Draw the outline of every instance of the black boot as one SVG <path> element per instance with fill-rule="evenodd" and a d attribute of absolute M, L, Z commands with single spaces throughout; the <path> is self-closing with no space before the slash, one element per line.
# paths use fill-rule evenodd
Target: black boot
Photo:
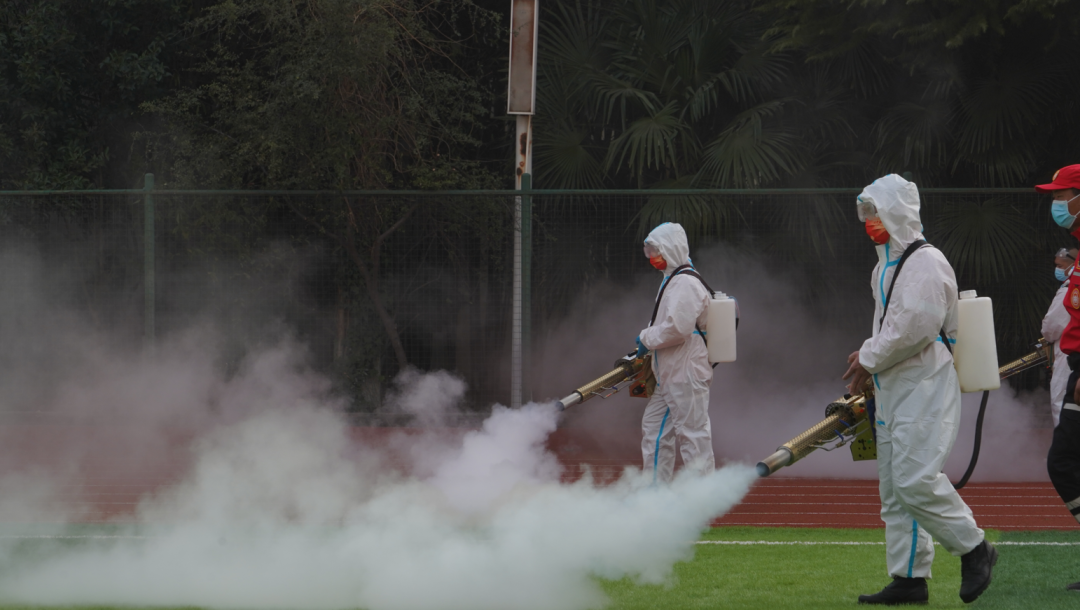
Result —
<path fill-rule="evenodd" d="M 870 595 L 860 595 L 857 601 L 861 604 L 890 605 L 917 604 L 928 604 L 928 588 L 925 578 L 914 578 L 894 577 L 894 580 L 878 593 Z"/>
<path fill-rule="evenodd" d="M 1072 591 L 1080 591 L 1080 582 L 1078 582 L 1067 585 L 1066 589 Z"/>
<path fill-rule="evenodd" d="M 969 552 L 961 556 L 961 567 L 962 581 L 959 595 L 963 602 L 970 603 L 974 601 L 987 589 L 991 582 L 992 570 L 997 561 L 998 555 L 995 547 L 985 540 Z"/>

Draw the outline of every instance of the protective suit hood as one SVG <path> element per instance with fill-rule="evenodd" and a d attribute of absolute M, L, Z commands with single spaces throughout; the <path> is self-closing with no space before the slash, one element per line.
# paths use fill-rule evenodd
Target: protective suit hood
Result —
<path fill-rule="evenodd" d="M 864 189 L 859 196 L 860 200 L 872 202 L 876 208 L 883 225 L 890 235 L 889 244 L 893 252 L 902 252 L 913 242 L 922 238 L 922 225 L 919 212 L 920 208 L 920 200 L 916 185 L 895 174 L 890 174 L 876 180 Z"/>
<path fill-rule="evenodd" d="M 665 276 L 669 276 L 676 268 L 690 262 L 688 241 L 684 230 L 680 224 L 667 222 L 655 227 L 646 238 L 644 242 L 657 248 L 667 262 L 667 267 L 663 272 Z"/>

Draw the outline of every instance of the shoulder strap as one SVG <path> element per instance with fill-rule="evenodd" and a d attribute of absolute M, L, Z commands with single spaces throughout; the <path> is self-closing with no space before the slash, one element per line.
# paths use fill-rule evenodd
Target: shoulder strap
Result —
<path fill-rule="evenodd" d="M 692 269 L 691 264 L 688 264 L 677 267 L 664 283 L 657 297 L 649 326 L 653 325 L 658 312 L 659 305 L 663 295 L 671 281 L 676 275 L 681 274 L 689 275 L 695 277 L 701 282 L 708 292 L 711 298 L 715 293 L 701 275 Z M 701 336 L 707 348 L 707 339 L 699 327 L 695 324 L 698 336 Z M 718 364 L 713 362 L 712 367 L 715 368 Z M 737 326 L 738 320 L 735 321 Z"/>
<path fill-rule="evenodd" d="M 715 295 L 715 291 L 711 289 L 711 288 L 701 275 L 695 271 L 691 269 L 682 272 L 683 275 L 687 275 L 695 277 L 702 283 L 711 296 Z"/>
<path fill-rule="evenodd" d="M 928 245 L 925 240 L 916 240 L 909 245 L 904 252 L 899 260 L 882 307 L 883 309 L 881 317 L 879 321 L 879 330 L 881 330 L 888 306 L 891 302 L 891 296 L 898 276 L 906 260 L 917 250 L 924 246 Z M 884 273 L 884 268 L 881 273 Z"/>
<path fill-rule="evenodd" d="M 879 329 L 881 328 L 888 305 L 891 301 L 891 297 L 896 280 L 905 261 L 917 250 L 929 244 L 924 240 L 917 240 L 911 243 L 901 257 L 898 263 L 889 287 L 883 306 L 883 312 L 879 322 Z M 943 327 L 938 333 L 946 349 L 952 354 L 953 349 Z"/>
<path fill-rule="evenodd" d="M 675 276 L 685 271 L 696 276 L 701 279 L 701 276 L 691 270 L 692 268 L 689 264 L 685 264 L 676 268 L 673 272 L 664 282 L 654 304 L 654 308 L 651 317 L 649 326 L 653 325 L 658 312 L 659 305 L 662 299 L 663 295 L 671 281 Z M 704 284 L 704 280 L 701 280 Z"/>

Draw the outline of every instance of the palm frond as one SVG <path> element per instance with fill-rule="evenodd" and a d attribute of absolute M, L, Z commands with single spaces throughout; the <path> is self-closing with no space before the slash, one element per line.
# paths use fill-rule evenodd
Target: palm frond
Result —
<path fill-rule="evenodd" d="M 995 78 L 983 80 L 974 87 L 963 103 L 963 122 L 958 142 L 961 153 L 978 153 L 1007 144 L 1011 140 L 1028 132 L 1041 119 L 1042 111 L 1052 103 L 1056 79 L 1051 79 L 1025 65 L 1002 69 Z"/>
<path fill-rule="evenodd" d="M 700 175 L 710 184 L 722 188 L 754 187 L 777 181 L 783 176 L 792 174 L 801 167 L 802 147 L 798 132 L 789 126 L 765 124 L 767 119 L 782 112 L 786 100 L 774 100 L 757 106 L 740 114 L 727 129 L 705 147 Z"/>
<path fill-rule="evenodd" d="M 1059 83 L 1068 78 L 1057 65 L 1033 69 L 1027 64 L 1013 63 L 1002 66 L 992 78 L 985 79 L 976 85 L 963 99 L 961 114 L 962 118 L 957 140 L 957 154 L 952 165 L 954 170 L 961 165 L 973 166 L 980 178 L 992 184 L 1010 183 L 1023 179 L 1031 169 L 1040 143 L 1031 137 L 1045 121 L 1046 115 L 1053 105 Z"/>
<path fill-rule="evenodd" d="M 715 196 L 695 195 L 661 196 L 649 196 L 645 204 L 632 219 L 631 223 L 636 221 L 638 226 L 638 236 L 643 239 L 652 228 L 664 222 L 675 222 L 681 224 L 692 242 L 701 239 L 720 236 L 731 232 L 739 222 L 745 220 L 733 199 Z M 680 179 L 658 183 L 653 187 L 666 189 L 689 188 L 693 186 L 693 177 L 684 177 Z"/>
<path fill-rule="evenodd" d="M 638 87 L 631 82 L 606 75 L 598 75 L 595 82 L 598 110 L 602 111 L 605 122 L 611 121 L 617 111 L 624 127 L 630 118 L 631 111 L 653 113 L 660 105 L 660 101 L 655 93 Z"/>
<path fill-rule="evenodd" d="M 935 246 L 940 249 L 953 266 L 958 276 L 977 283 L 996 281 L 1016 273 L 1029 252 L 1035 248 L 1037 242 L 1022 214 L 1011 206 L 1006 199 L 992 198 L 974 202 L 950 201 L 935 212 L 936 220 L 926 233 Z"/>
<path fill-rule="evenodd" d="M 778 233 L 785 236 L 784 241 L 797 252 L 808 253 L 819 259 L 826 255 L 837 255 L 837 227 L 850 223 L 854 206 L 852 197 L 845 208 L 844 200 L 835 196 L 808 196 L 795 202 L 775 208 L 769 223 L 778 229 Z"/>
<path fill-rule="evenodd" d="M 849 50 L 838 55 L 819 60 L 824 66 L 827 74 L 834 77 L 840 82 L 851 83 L 862 98 L 869 98 L 884 90 L 897 73 L 891 63 L 882 61 L 882 52 L 874 39 L 862 35 Z"/>
<path fill-rule="evenodd" d="M 672 101 L 655 114 L 635 120 L 627 129 L 612 142 L 604 166 L 608 168 L 622 166 L 625 160 L 626 166 L 639 175 L 646 168 L 660 168 L 666 165 L 673 167 L 677 165 L 676 142 L 689 127 L 678 118 L 678 106 Z"/>
<path fill-rule="evenodd" d="M 544 49 L 540 57 L 574 72 L 588 72 L 602 70 L 608 63 L 607 53 L 602 43 L 603 34 L 609 25 L 608 13 L 592 2 L 578 0 L 574 2 L 564 2 L 554 3 L 552 13 L 540 23 L 544 30 L 540 39 Z"/>
<path fill-rule="evenodd" d="M 889 109 L 873 128 L 877 149 L 882 167 L 878 171 L 897 171 L 901 169 L 919 169 L 947 164 L 950 158 L 951 125 L 954 119 L 954 112 L 947 100 L 932 100 L 925 102 L 901 102 Z"/>
<path fill-rule="evenodd" d="M 563 126 L 550 126 L 546 129 L 538 132 L 535 139 L 534 155 L 537 172 L 537 182 L 546 188 L 567 189 L 584 189 L 601 188 L 603 184 L 603 167 L 586 144 L 588 137 L 584 130 Z"/>

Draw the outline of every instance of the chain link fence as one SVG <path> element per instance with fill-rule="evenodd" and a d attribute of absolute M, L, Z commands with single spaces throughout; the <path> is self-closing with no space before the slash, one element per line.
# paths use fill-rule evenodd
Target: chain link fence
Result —
<path fill-rule="evenodd" d="M 515 192 L 446 192 L 442 193 L 158 191 L 0 192 L 0 231 L 8 265 L 28 265 L 50 281 L 36 282 L 34 289 L 48 291 L 48 302 L 133 345 L 162 341 L 195 325 L 211 325 L 222 339 L 216 356 L 223 367 L 236 367 L 249 347 L 285 332 L 307 347 L 313 367 L 331 377 L 357 414 L 374 412 L 401 367 L 454 371 L 468 383 L 468 405 L 479 412 L 496 402 L 509 405 Z M 545 367 L 529 358 L 562 322 L 654 278 L 639 247 L 647 230 L 663 221 L 681 222 L 691 235 L 691 253 L 721 290 L 725 274 L 738 273 L 737 263 L 720 270 L 718 261 L 754 260 L 767 273 L 787 277 L 793 302 L 824 323 L 868 330 L 872 304 L 868 281 L 876 256 L 855 216 L 853 201 L 860 189 L 787 191 L 531 191 L 531 256 L 527 256 L 526 392 L 544 382 Z M 1023 190 L 927 190 L 922 192 L 925 234 L 953 263 L 960 287 L 994 298 L 1000 360 L 1021 356 L 1039 335 L 1039 323 L 1056 288 L 1051 266 L 1053 252 L 1075 241 L 1050 221 L 1046 198 Z M 10 301 L 27 289 L 30 275 L 7 272 L 0 301 Z M 1016 381 L 1025 388 L 1044 383 L 1045 373 L 1035 370 Z M 598 373 L 582 371 L 582 382 Z"/>

